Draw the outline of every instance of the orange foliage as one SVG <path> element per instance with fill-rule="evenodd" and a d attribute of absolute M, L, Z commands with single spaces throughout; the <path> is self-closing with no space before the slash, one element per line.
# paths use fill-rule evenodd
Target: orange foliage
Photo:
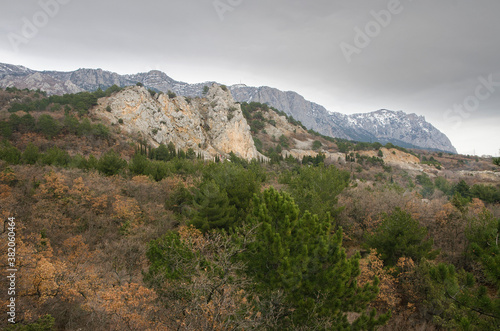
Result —
<path fill-rule="evenodd" d="M 96 214 L 101 214 L 105 211 L 108 206 L 108 197 L 105 195 L 97 195 L 90 190 L 85 184 L 82 177 L 74 179 L 73 184 L 68 193 L 78 202 L 82 203 L 87 206 L 91 208 Z"/>
<path fill-rule="evenodd" d="M 469 206 L 469 212 L 470 216 L 479 216 L 485 209 L 485 205 L 482 200 L 481 200 L 477 198 L 473 198 L 472 201 Z"/>
<path fill-rule="evenodd" d="M 0 173 L 0 182 L 6 184 L 10 184 L 16 180 L 17 178 L 16 174 L 13 172 L 11 168 L 7 167 L 5 170 Z"/>
<path fill-rule="evenodd" d="M 90 201 L 91 197 L 92 197 L 89 188 L 85 186 L 82 176 L 74 180 L 71 188 L 68 193 L 77 199 L 81 201 Z"/>
<path fill-rule="evenodd" d="M 113 204 L 114 215 L 118 220 L 122 221 L 122 225 L 125 224 L 131 224 L 132 228 L 136 227 L 139 219 L 141 215 L 141 210 L 137 201 L 133 198 L 125 197 L 117 195 Z"/>
<path fill-rule="evenodd" d="M 0 184 L 0 216 L 2 220 L 5 220 L 9 217 L 13 217 L 12 210 L 11 211 L 13 204 L 14 206 L 15 201 L 14 197 L 12 195 L 12 190 L 10 186 L 4 184 Z"/>
<path fill-rule="evenodd" d="M 405 257 L 401 257 L 397 262 L 396 267 L 399 273 L 397 278 L 402 290 L 402 294 L 407 302 L 407 308 L 411 310 L 415 309 L 414 303 L 420 302 L 420 296 L 421 296 L 418 292 L 418 287 L 416 283 L 416 266 L 414 261 L 410 258 Z"/>
<path fill-rule="evenodd" d="M 37 198 L 46 198 L 61 199 L 67 195 L 69 188 L 65 183 L 66 177 L 62 174 L 51 171 L 51 172 L 45 175 L 44 178 L 45 182 L 40 185 L 38 191 L 36 195 Z"/>
<path fill-rule="evenodd" d="M 2 184 L 0 184 L 0 199 L 3 200 L 7 198 L 11 195 L 11 189 L 8 185 Z"/>
<path fill-rule="evenodd" d="M 134 330 L 152 330 L 157 329 L 160 325 L 154 322 L 152 315 L 158 311 L 158 307 L 156 305 L 157 295 L 155 291 L 135 283 L 131 283 L 115 287 L 103 289 L 98 292 L 96 304 L 106 312 L 111 319 L 110 330 L 123 330 L 127 329 Z"/>
<path fill-rule="evenodd" d="M 197 229 L 192 225 L 188 226 L 180 226 L 178 230 L 181 240 L 187 244 L 187 247 L 191 247 L 193 251 L 202 251 L 209 243 L 207 239 L 200 230 Z"/>
<path fill-rule="evenodd" d="M 144 175 L 140 175 L 138 176 L 134 176 L 131 180 L 131 182 L 138 184 L 149 184 L 153 181 L 150 178 L 150 177 Z"/>
<path fill-rule="evenodd" d="M 435 218 L 439 225 L 443 226 L 449 223 L 455 218 L 459 216 L 456 209 L 451 203 L 446 203 L 448 204 L 443 205 L 441 210 L 439 210 L 436 214 Z"/>
<path fill-rule="evenodd" d="M 359 264 L 360 266 L 360 275 L 358 278 L 359 285 L 362 286 L 373 281 L 374 277 L 376 277 L 380 280 L 379 287 L 379 293 L 374 304 L 376 306 L 382 308 L 393 308 L 397 306 L 401 300 L 396 290 L 396 280 L 388 271 L 384 269 L 383 261 L 375 249 L 371 249 L 369 255 L 365 258 L 360 260 Z"/>

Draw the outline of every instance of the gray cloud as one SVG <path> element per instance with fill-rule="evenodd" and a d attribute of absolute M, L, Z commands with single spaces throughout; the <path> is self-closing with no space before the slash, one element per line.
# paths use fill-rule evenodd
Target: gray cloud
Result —
<path fill-rule="evenodd" d="M 65 0 L 56 14 L 25 44 L 20 44 L 18 53 L 14 51 L 8 36 L 21 31 L 24 17 L 29 20 L 42 9 L 39 1 L 4 1 L 0 15 L 0 61 L 28 66 L 37 69 L 73 70 L 82 67 L 91 67 L 126 73 L 159 69 L 176 79 L 191 82 L 214 80 L 229 84 L 242 82 L 251 85 L 268 85 L 285 90 L 293 90 L 333 111 L 349 113 L 372 111 L 381 108 L 407 111 L 423 115 L 449 136 L 461 153 L 497 154 L 500 147 L 496 126 L 500 123 L 500 88 L 496 89 L 471 112 L 461 118 L 460 130 L 455 129 L 458 113 L 446 113 L 475 93 L 479 78 L 492 74 L 500 83 L 500 45 L 498 41 L 500 2 L 492 0 L 480 0 L 473 2 L 463 0 L 423 1 L 400 0 L 399 13 L 391 15 L 390 23 L 379 28 L 366 46 L 348 62 L 341 49 L 341 43 L 354 44 L 356 27 L 364 30 L 376 21 L 372 13 L 388 9 L 394 0 L 357 1 L 253 0 L 216 0 L 232 9 L 219 14 L 214 6 L 214 0 L 138 1 Z M 44 3 L 63 0 L 40 0 Z"/>

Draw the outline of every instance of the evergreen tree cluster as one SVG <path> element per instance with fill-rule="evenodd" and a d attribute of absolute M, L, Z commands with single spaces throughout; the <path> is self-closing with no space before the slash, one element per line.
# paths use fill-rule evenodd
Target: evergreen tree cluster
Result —
<path fill-rule="evenodd" d="M 38 132 L 43 134 L 47 139 L 51 139 L 60 134 L 73 134 L 79 136 L 91 136 L 97 138 L 106 139 L 110 137 L 110 129 L 101 123 L 92 124 L 87 117 L 80 121 L 73 115 L 67 114 L 62 122 L 57 120 L 49 114 L 43 114 L 39 116 L 37 121 L 31 114 L 26 114 L 22 116 L 18 116 L 17 114 L 11 114 L 8 121 L 0 121 L 0 133 L 3 138 L 7 139 L 11 139 L 13 133 L 17 132 L 22 134 L 29 132 Z"/>
<path fill-rule="evenodd" d="M 64 105 L 68 107 L 64 109 L 68 111 L 71 109 L 81 115 L 87 114 L 89 109 L 96 105 L 99 98 L 108 96 L 123 89 L 115 85 L 113 85 L 104 91 L 100 89 L 93 92 L 82 92 L 74 94 L 66 94 L 61 96 L 53 95 L 49 97 L 45 97 L 28 102 L 17 102 L 12 104 L 9 109 L 9 112 L 25 111 L 26 112 L 52 110 L 57 110 Z M 49 109 L 49 105 L 53 105 L 54 108 Z"/>

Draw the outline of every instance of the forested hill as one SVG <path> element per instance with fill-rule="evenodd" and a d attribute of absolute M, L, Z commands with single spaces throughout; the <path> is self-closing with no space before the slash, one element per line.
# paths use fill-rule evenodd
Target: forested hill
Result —
<path fill-rule="evenodd" d="M 257 103 L 232 104 L 226 101 L 223 86 L 208 87 L 207 95 L 190 100 L 137 86 L 123 88 L 115 86 L 105 90 L 49 97 L 41 91 L 0 89 L 0 213 L 3 219 L 16 218 L 16 261 L 8 260 L 8 232 L 0 233 L 1 287 L 9 288 L 8 263 L 16 263 L 16 325 L 9 325 L 4 311 L 0 326 L 4 330 L 199 330 L 228 329 L 285 330 L 352 329 L 356 330 L 439 329 L 495 330 L 500 328 L 499 265 L 500 170 L 493 160 L 439 152 L 409 150 L 389 144 L 355 142 L 323 136 L 276 109 Z M 160 132 L 130 130 L 140 119 L 116 116 L 120 109 L 114 103 L 129 94 L 142 96 L 147 103 L 164 98 L 174 105 L 204 105 L 205 116 L 214 110 L 227 121 L 246 123 L 259 158 L 247 158 L 230 151 L 208 158 L 201 153 L 203 146 L 151 140 Z M 187 107 L 151 109 L 155 116 L 192 116 Z M 0 300 L 6 308 L 11 295 L 2 290 Z M 203 132 L 212 130 L 209 123 Z"/>

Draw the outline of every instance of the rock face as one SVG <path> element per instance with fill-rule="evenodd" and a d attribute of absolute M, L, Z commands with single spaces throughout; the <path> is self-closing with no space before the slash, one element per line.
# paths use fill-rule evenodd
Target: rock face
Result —
<path fill-rule="evenodd" d="M 401 111 L 395 112 L 385 110 L 364 114 L 346 115 L 336 112 L 330 112 L 320 105 L 306 100 L 297 93 L 289 91 L 285 92 L 269 87 L 251 87 L 241 84 L 229 87 L 235 101 L 248 102 L 254 101 L 268 104 L 282 111 L 300 121 L 308 128 L 329 136 L 351 140 L 371 142 L 378 141 L 382 143 L 390 142 L 403 147 L 414 148 L 432 149 L 456 153 L 456 150 L 447 137 L 421 117 L 414 114 L 407 114 Z M 201 96 L 204 85 L 211 85 L 211 82 L 196 84 L 192 84 L 176 81 L 164 73 L 156 70 L 132 75 L 121 75 L 99 69 L 80 69 L 73 72 L 63 72 L 49 71 L 37 72 L 24 67 L 0 63 L 0 88 L 15 86 L 19 88 L 41 89 L 50 94 L 74 93 L 84 91 L 92 91 L 100 88 L 104 89 L 115 84 L 122 87 L 134 85 L 140 81 L 145 87 L 158 91 L 166 92 L 170 90 L 180 95 L 189 96 Z"/>
<path fill-rule="evenodd" d="M 133 134 L 139 134 L 153 146 L 157 146 L 161 143 L 167 144 L 171 142 L 178 148 L 184 150 L 191 148 L 196 152 L 202 154 L 206 158 L 212 158 L 218 155 L 226 155 L 232 151 L 238 156 L 248 160 L 261 157 L 255 147 L 248 124 L 243 116 L 240 105 L 235 102 L 229 91 L 224 91 L 220 86 L 213 84 L 210 88 L 205 98 L 188 99 L 181 96 L 170 98 L 167 94 L 159 93 L 153 96 L 144 87 L 132 86 L 125 89 L 107 98 L 99 99 L 99 105 L 93 110 L 93 114 L 108 121 L 113 124 L 120 125 L 123 130 Z"/>
<path fill-rule="evenodd" d="M 370 113 L 347 115 L 336 112 L 330 112 L 320 105 L 306 100 L 295 92 L 285 92 L 269 87 L 250 87 L 239 85 L 231 86 L 231 91 L 235 99 L 239 101 L 266 103 L 294 117 L 307 127 L 328 136 L 336 137 L 351 140 L 369 142 L 380 142 L 384 144 L 390 142 L 401 147 L 430 149 L 456 153 L 456 149 L 446 135 L 427 122 L 424 117 L 413 114 L 407 114 L 402 111 L 379 110 Z"/>

